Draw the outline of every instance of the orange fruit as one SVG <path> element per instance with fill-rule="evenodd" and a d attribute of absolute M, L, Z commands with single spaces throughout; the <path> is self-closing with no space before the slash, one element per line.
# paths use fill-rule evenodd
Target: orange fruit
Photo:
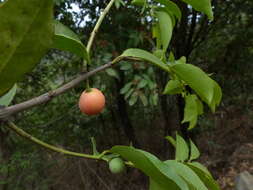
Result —
<path fill-rule="evenodd" d="M 79 107 L 81 111 L 82 112 L 88 115 L 95 115 L 101 113 L 105 105 L 105 98 L 102 92 L 99 90 L 95 88 L 91 88 L 87 91 L 86 89 L 81 95 L 79 101 Z"/>

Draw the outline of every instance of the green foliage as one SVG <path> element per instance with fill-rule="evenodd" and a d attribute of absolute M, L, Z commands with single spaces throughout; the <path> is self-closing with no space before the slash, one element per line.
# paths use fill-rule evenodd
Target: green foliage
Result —
<path fill-rule="evenodd" d="M 17 89 L 17 85 L 15 84 L 9 91 L 9 92 L 4 95 L 5 96 L 0 97 L 0 105 L 7 106 L 11 103 L 16 93 Z"/>
<path fill-rule="evenodd" d="M 67 27 L 61 23 L 57 21 L 55 21 L 55 31 L 53 45 L 52 47 L 57 49 L 70 52 L 85 59 L 86 60 L 89 65 L 90 63 L 90 59 L 85 47 L 77 35 L 71 30 Z"/>
<path fill-rule="evenodd" d="M 0 95 L 4 94 L 9 89 L 20 79 L 22 78 L 24 74 L 32 70 L 36 64 L 37 64 L 47 51 L 51 45 L 53 32 L 52 21 L 53 13 L 52 8 L 53 4 L 52 0 L 39 1 L 39 0 L 25 0 L 17 2 L 9 1 L 5 2 L 0 8 L 0 17 L 5 19 L 0 20 L 0 31 L 1 35 L 0 44 L 0 84 L 1 82 L 0 91 Z"/>
<path fill-rule="evenodd" d="M 195 9 L 198 11 L 200 11 L 204 13 L 208 16 L 210 20 L 213 20 L 213 14 L 212 10 L 211 1 L 209 0 L 201 0 L 203 1 L 195 0 L 181 0 L 189 4 Z"/>

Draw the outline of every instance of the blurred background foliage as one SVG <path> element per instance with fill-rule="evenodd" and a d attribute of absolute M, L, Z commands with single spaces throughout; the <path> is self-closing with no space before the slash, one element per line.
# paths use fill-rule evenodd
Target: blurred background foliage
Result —
<path fill-rule="evenodd" d="M 178 97 L 161 95 L 168 78 L 165 73 L 144 63 L 131 63 L 125 61 L 91 78 L 91 86 L 99 88 L 106 94 L 106 108 L 102 114 L 98 116 L 87 117 L 80 112 L 77 106 L 78 98 L 85 87 L 84 83 L 47 103 L 14 116 L 16 124 L 38 138 L 52 144 L 79 152 L 90 152 L 90 137 L 94 136 L 97 141 L 99 150 L 107 149 L 116 144 L 123 144 L 128 145 L 132 142 L 135 146 L 156 154 L 162 159 L 173 156 L 173 150 L 163 138 L 167 135 L 173 135 L 176 130 L 182 130 L 184 126 L 180 124 L 182 113 L 182 102 Z M 208 112 L 199 120 L 198 126 L 190 134 L 196 141 L 203 153 L 202 160 L 205 164 L 217 159 L 226 160 L 221 163 L 224 168 L 228 167 L 226 162 L 235 149 L 246 143 L 252 141 L 252 134 L 253 78 L 252 72 L 253 50 L 253 1 L 247 0 L 221 1 L 213 0 L 215 20 L 211 22 L 204 16 L 179 1 L 175 1 L 180 7 L 182 11 L 182 20 L 176 25 L 170 49 L 178 60 L 181 56 L 186 56 L 189 63 L 197 65 L 210 74 L 222 87 L 224 96 L 221 105 L 215 115 Z M 147 178 L 131 168 L 124 174 L 117 176 L 111 175 L 105 164 L 92 161 L 68 157 L 43 150 L 10 132 L 0 128 L 0 190 L 17 190 L 30 189 L 43 190 L 116 189 L 147 189 Z M 102 24 L 92 49 L 92 63 L 90 70 L 106 63 L 122 53 L 125 49 L 136 47 L 151 50 L 155 49 L 151 31 L 152 23 L 148 12 L 141 13 L 141 8 L 132 6 L 129 1 L 123 1 L 125 6 L 115 6 L 111 11 Z M 13 103 L 18 103 L 31 98 L 58 87 L 70 80 L 77 74 L 84 70 L 81 59 L 65 52 L 51 50 L 34 70 L 18 83 L 18 91 Z M 67 25 L 78 34 L 85 44 L 101 12 L 108 2 L 104 0 L 55 0 L 54 14 L 56 19 Z M 216 175 L 216 179 L 222 178 L 223 172 L 219 166 L 210 164 L 210 168 Z"/>

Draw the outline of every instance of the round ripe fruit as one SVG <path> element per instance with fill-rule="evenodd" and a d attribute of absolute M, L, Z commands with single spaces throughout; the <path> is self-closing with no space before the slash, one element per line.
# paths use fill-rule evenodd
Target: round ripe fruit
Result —
<path fill-rule="evenodd" d="M 124 161 L 120 158 L 113 158 L 109 163 L 109 168 L 111 172 L 115 174 L 123 172 L 125 170 L 125 166 Z"/>
<path fill-rule="evenodd" d="M 92 88 L 87 91 L 85 90 L 81 95 L 79 101 L 79 107 L 81 111 L 82 112 L 88 115 L 95 115 L 100 113 L 103 109 L 105 105 L 105 98 L 102 92 L 99 90 L 95 88 Z"/>

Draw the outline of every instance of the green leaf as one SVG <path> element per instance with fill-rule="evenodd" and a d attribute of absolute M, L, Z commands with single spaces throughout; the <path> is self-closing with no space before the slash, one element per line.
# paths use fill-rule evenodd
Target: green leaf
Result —
<path fill-rule="evenodd" d="M 132 67 L 131 63 L 125 62 L 126 63 L 121 63 L 120 70 L 125 70 L 123 71 L 127 70 L 130 70 Z"/>
<path fill-rule="evenodd" d="M 142 150 L 133 148 L 134 147 L 122 146 L 115 146 L 110 150 L 114 153 L 120 154 L 123 158 L 133 163 L 135 167 L 139 169 L 153 180 L 163 189 L 169 189 L 178 190 L 182 189 L 185 190 L 189 190 L 188 186 L 187 185 L 182 178 L 177 175 L 174 170 L 169 167 L 164 163 L 158 159 L 158 158 L 151 154 Z"/>
<path fill-rule="evenodd" d="M 144 6 L 146 4 L 146 0 L 132 0 L 131 3 L 132 5 L 139 6 Z"/>
<path fill-rule="evenodd" d="M 89 65 L 90 62 L 90 59 L 87 51 L 86 48 L 81 41 L 77 35 L 70 29 L 69 28 L 58 21 L 55 21 L 55 31 L 54 40 L 52 48 L 55 48 L 61 50 L 70 52 L 85 59 Z"/>
<path fill-rule="evenodd" d="M 120 77 L 118 73 L 115 69 L 109 68 L 110 69 L 106 69 L 106 73 L 110 76 L 115 78 L 119 80 L 120 80 Z"/>
<path fill-rule="evenodd" d="M 156 45 L 157 49 L 160 49 L 162 45 L 161 38 L 161 34 L 159 25 L 156 23 L 152 26 L 152 37 L 155 38 L 156 38 Z M 155 55 L 157 56 L 156 53 Z"/>
<path fill-rule="evenodd" d="M 144 88 L 148 83 L 148 81 L 144 79 L 143 79 L 138 83 L 137 88 L 139 89 Z"/>
<path fill-rule="evenodd" d="M 149 186 L 149 190 L 167 190 L 163 188 L 157 183 L 153 180 L 151 179 L 153 178 L 149 178 L 149 183 L 150 181 Z"/>
<path fill-rule="evenodd" d="M 132 106 L 137 102 L 138 98 L 138 92 L 135 91 L 131 96 L 129 101 L 129 105 Z"/>
<path fill-rule="evenodd" d="M 196 126 L 198 115 L 198 110 L 199 112 L 198 105 L 196 99 L 197 99 L 196 95 L 189 95 L 185 97 L 185 103 L 184 114 L 184 118 L 182 122 L 182 123 L 189 122 L 190 122 L 189 130 L 190 129 L 191 129 Z"/>
<path fill-rule="evenodd" d="M 163 48 L 163 50 L 165 53 L 169 45 L 172 35 L 173 27 L 172 20 L 169 14 L 163 11 L 157 11 L 156 14 L 157 16 L 160 29 L 161 41 Z"/>
<path fill-rule="evenodd" d="M 140 99 L 144 106 L 147 106 L 148 105 L 148 101 L 146 96 L 142 93 L 139 93 L 139 95 Z"/>
<path fill-rule="evenodd" d="M 30 72 L 40 60 L 50 47 L 52 42 L 53 34 L 52 20 L 53 16 L 53 0 L 47 0 L 42 1 L 38 0 L 24 0 L 14 1 L 10 0 L 1 5 L 0 12 L 0 57 L 0 95 L 4 94 L 8 90 L 28 72 Z"/>
<path fill-rule="evenodd" d="M 189 158 L 190 161 L 195 159 L 199 158 L 200 154 L 199 150 L 198 149 L 194 143 L 193 144 L 192 140 L 190 140 L 190 160 Z"/>
<path fill-rule="evenodd" d="M 182 161 L 182 162 L 187 160 L 189 156 L 189 151 L 188 144 L 186 142 L 180 135 L 176 134 L 176 160 L 178 161 Z"/>
<path fill-rule="evenodd" d="M 164 162 L 166 164 L 175 170 L 177 173 L 179 175 L 190 184 L 198 190 L 208 190 L 204 183 L 202 181 L 196 173 L 188 166 L 182 163 L 178 162 L 174 160 L 169 160 Z"/>
<path fill-rule="evenodd" d="M 187 83 L 200 97 L 204 102 L 206 102 L 211 109 L 214 110 L 214 107 L 218 105 L 220 103 L 221 97 L 221 90 L 218 84 L 213 80 L 203 71 L 200 68 L 190 64 L 186 64 L 179 63 L 171 65 L 171 69 L 179 78 Z"/>
<path fill-rule="evenodd" d="M 132 48 L 133 49 L 128 49 L 124 51 L 122 55 L 113 60 L 113 63 L 117 62 L 117 61 L 122 59 L 125 58 L 135 58 L 135 59 L 147 61 L 152 64 L 168 72 L 170 71 L 168 66 L 164 64 L 161 60 L 154 55 L 146 51 L 145 50 Z"/>
<path fill-rule="evenodd" d="M 131 89 L 125 94 L 124 99 L 127 100 L 134 91 L 136 89 L 133 88 Z"/>
<path fill-rule="evenodd" d="M 165 90 L 164 88 L 163 94 L 168 94 L 172 95 L 174 94 L 178 94 L 182 93 L 183 89 L 182 85 L 179 80 L 170 80 L 166 85 Z"/>
<path fill-rule="evenodd" d="M 154 0 L 157 2 L 163 5 L 175 15 L 178 20 L 181 20 L 182 14 L 180 9 L 177 5 L 177 4 L 171 1 L 167 0 Z"/>
<path fill-rule="evenodd" d="M 124 85 L 124 87 L 120 90 L 120 94 L 124 94 L 129 91 L 131 87 L 133 84 L 132 82 L 128 82 L 128 83 Z"/>
<path fill-rule="evenodd" d="M 165 139 L 167 139 L 176 149 L 176 140 L 171 136 L 166 136 Z"/>
<path fill-rule="evenodd" d="M 14 97 L 16 93 L 17 87 L 16 83 L 9 91 L 9 92 L 4 95 L 5 96 L 0 97 L 0 105 L 4 106 L 8 106 L 10 104 Z"/>
<path fill-rule="evenodd" d="M 199 177 L 203 182 L 208 189 L 213 190 L 220 190 L 220 188 L 216 181 L 213 178 L 210 173 L 204 166 L 197 162 L 193 162 L 191 163 L 187 163 L 187 164 Z"/>
<path fill-rule="evenodd" d="M 206 14 L 210 20 L 213 20 L 213 13 L 211 4 L 211 0 L 181 0 L 188 4 L 192 6 L 195 10 L 202 12 Z"/>

